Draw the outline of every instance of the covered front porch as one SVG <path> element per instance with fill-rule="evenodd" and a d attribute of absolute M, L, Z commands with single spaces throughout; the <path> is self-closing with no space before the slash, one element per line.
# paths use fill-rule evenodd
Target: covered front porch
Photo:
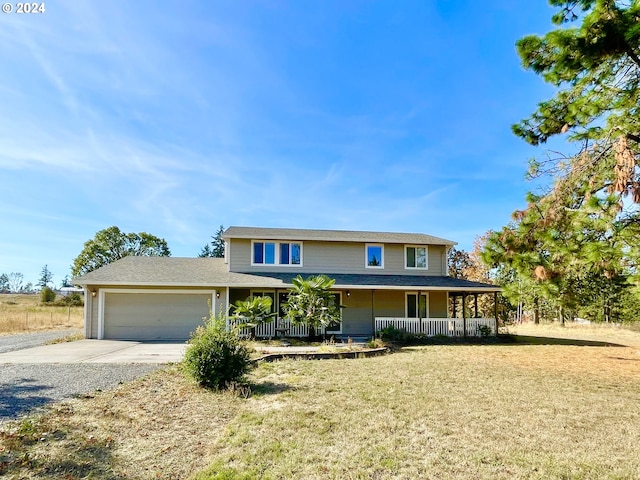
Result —
<path fill-rule="evenodd" d="M 418 288 L 404 287 L 397 285 L 364 285 L 355 283 L 352 276 L 348 285 L 336 283 L 334 290 L 340 304 L 344 306 L 341 323 L 317 330 L 315 335 L 337 338 L 372 338 L 385 328 L 392 327 L 409 333 L 430 336 L 441 335 L 455 337 L 496 335 L 497 331 L 496 316 L 482 315 L 478 307 L 478 297 L 488 294 L 495 295 L 499 287 L 482 284 L 458 283 L 447 287 L 438 285 L 427 290 L 423 284 Z M 243 327 L 239 332 L 242 337 L 254 336 L 258 338 L 309 337 L 308 326 L 293 324 L 284 314 L 282 306 L 287 300 L 288 288 L 229 288 L 228 293 L 228 305 L 251 296 L 268 296 L 273 300 L 272 313 L 277 313 L 275 320 L 257 326 L 252 330 Z M 228 317 L 228 327 L 233 328 L 243 324 L 242 320 Z M 465 308 L 456 307 L 462 297 Z M 478 291 L 468 291 L 475 287 Z"/>
<path fill-rule="evenodd" d="M 431 336 L 441 335 L 455 337 L 498 335 L 497 314 L 497 291 L 479 291 L 472 292 L 455 290 L 447 292 L 448 308 L 445 316 L 441 317 L 429 315 L 428 291 L 425 295 L 425 308 L 420 308 L 418 312 L 413 311 L 413 315 L 405 317 L 384 317 L 380 316 L 375 318 L 375 334 L 386 328 L 390 327 L 410 333 Z M 480 314 L 486 312 L 487 296 L 493 296 L 493 316 L 484 316 Z M 484 298 L 484 312 L 479 307 L 479 298 Z"/>

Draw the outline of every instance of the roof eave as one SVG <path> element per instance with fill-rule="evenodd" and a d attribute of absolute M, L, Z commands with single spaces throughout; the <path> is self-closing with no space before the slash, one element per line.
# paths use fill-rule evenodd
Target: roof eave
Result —
<path fill-rule="evenodd" d="M 194 283 L 178 282 L 150 282 L 128 281 L 99 281 L 76 284 L 88 288 L 89 286 L 110 287 L 128 287 L 133 286 L 138 287 L 173 288 L 177 287 L 188 288 L 210 288 L 214 287 L 223 288 L 289 288 L 293 285 L 276 279 L 275 281 L 270 281 L 250 283 L 215 282 L 198 282 Z M 414 285 L 373 285 L 351 284 L 335 284 L 334 289 L 369 290 L 396 290 L 400 291 L 417 290 L 486 293 L 499 292 L 503 289 L 498 286 L 484 286 L 480 287 L 472 286 L 436 286 Z"/>

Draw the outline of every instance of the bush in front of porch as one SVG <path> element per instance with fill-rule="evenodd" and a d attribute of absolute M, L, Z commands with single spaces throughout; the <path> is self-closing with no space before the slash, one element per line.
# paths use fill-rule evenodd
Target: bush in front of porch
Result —
<path fill-rule="evenodd" d="M 244 381 L 245 377 L 255 366 L 251 359 L 251 350 L 239 337 L 236 330 L 227 330 L 225 316 L 220 314 L 217 318 L 212 314 L 204 326 L 199 326 L 192 335 L 182 363 L 184 371 L 202 387 L 215 390 L 227 388 Z"/>

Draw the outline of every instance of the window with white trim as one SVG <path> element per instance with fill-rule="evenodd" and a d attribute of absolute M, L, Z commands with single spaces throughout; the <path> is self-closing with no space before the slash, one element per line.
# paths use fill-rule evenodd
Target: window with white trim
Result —
<path fill-rule="evenodd" d="M 252 253 L 251 264 L 255 266 L 270 265 L 293 266 L 302 266 L 302 242 L 284 242 L 262 241 L 252 241 Z"/>
<path fill-rule="evenodd" d="M 406 318 L 428 318 L 428 299 L 427 294 L 419 294 L 416 292 L 408 292 L 406 295 Z"/>
<path fill-rule="evenodd" d="M 365 268 L 384 268 L 384 246 L 381 244 L 366 244 L 365 249 Z"/>
<path fill-rule="evenodd" d="M 421 246 L 405 245 L 405 269 L 428 269 L 428 248 L 425 246 Z"/>

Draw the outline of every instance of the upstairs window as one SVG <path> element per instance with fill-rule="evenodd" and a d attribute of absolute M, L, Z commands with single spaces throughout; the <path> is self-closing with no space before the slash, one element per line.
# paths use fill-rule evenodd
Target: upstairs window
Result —
<path fill-rule="evenodd" d="M 253 247 L 253 263 L 261 265 L 263 264 L 270 265 L 275 264 L 275 243 L 271 242 L 254 242 Z"/>
<path fill-rule="evenodd" d="M 384 268 L 384 249 L 383 245 L 379 244 L 367 244 L 365 250 L 366 254 L 365 263 L 366 268 Z"/>
<path fill-rule="evenodd" d="M 405 268 L 410 269 L 427 269 L 428 267 L 427 256 L 428 252 L 427 247 L 419 246 L 405 246 Z"/>
<path fill-rule="evenodd" d="M 302 265 L 302 244 L 299 242 L 278 242 L 254 241 L 252 244 L 252 265 L 289 265 L 298 266 Z"/>
<path fill-rule="evenodd" d="M 279 264 L 284 265 L 301 265 L 301 243 L 280 243 L 280 251 Z"/>

